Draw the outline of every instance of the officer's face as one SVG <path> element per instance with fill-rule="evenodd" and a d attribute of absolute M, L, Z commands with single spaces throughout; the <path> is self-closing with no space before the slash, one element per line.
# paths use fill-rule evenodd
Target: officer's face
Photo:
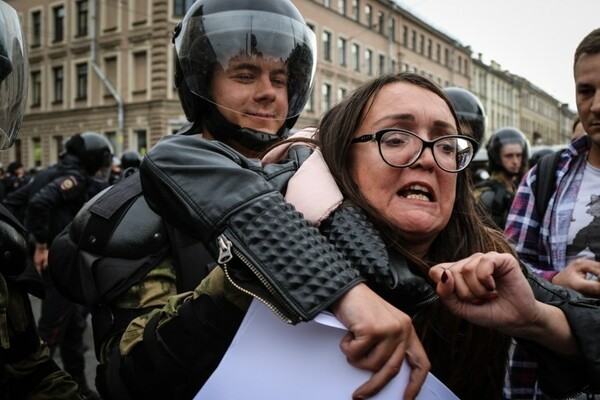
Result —
<path fill-rule="evenodd" d="M 518 144 L 507 144 L 502 147 L 500 151 L 500 155 L 502 162 L 504 168 L 508 171 L 513 174 L 518 174 L 522 164 L 523 148 Z"/>
<path fill-rule="evenodd" d="M 230 122 L 245 128 L 249 128 L 275 135 L 287 118 L 288 103 L 287 88 L 288 79 L 286 66 L 283 62 L 266 59 L 260 56 L 256 57 L 244 57 L 233 58 L 229 63 L 227 70 L 217 67 L 213 73 L 212 86 L 213 99 L 222 115 Z"/>

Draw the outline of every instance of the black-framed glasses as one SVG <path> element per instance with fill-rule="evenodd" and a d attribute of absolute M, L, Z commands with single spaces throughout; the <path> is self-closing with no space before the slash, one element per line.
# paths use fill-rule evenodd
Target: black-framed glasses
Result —
<path fill-rule="evenodd" d="M 386 128 L 371 134 L 366 134 L 353 139 L 350 143 L 364 143 L 372 141 L 377 141 L 380 154 L 384 162 L 393 167 L 401 168 L 408 167 L 416 162 L 426 148 L 430 148 L 436 163 L 443 171 L 454 173 L 462 171 L 469 165 L 473 158 L 476 144 L 475 140 L 469 137 L 460 135 L 452 135 L 442 136 L 431 141 L 424 140 L 414 133 L 407 130 L 395 128 Z"/>

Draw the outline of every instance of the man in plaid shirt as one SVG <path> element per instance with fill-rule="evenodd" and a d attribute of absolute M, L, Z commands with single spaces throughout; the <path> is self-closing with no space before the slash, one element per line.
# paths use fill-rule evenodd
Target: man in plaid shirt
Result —
<path fill-rule="evenodd" d="M 555 189 L 545 210 L 536 210 L 534 189 L 537 177 L 537 167 L 532 168 L 521 182 L 508 217 L 504 234 L 513 244 L 521 260 L 534 271 L 554 284 L 569 287 L 589 297 L 600 297 L 600 261 L 600 250 L 596 250 L 600 243 L 600 29 L 596 29 L 583 39 L 575 53 L 574 73 L 576 88 L 576 98 L 578 113 L 587 134 L 572 142 L 568 148 L 562 151 L 557 167 L 553 174 Z M 536 382 L 536 364 L 528 355 L 524 347 L 517 345 L 509 367 L 509 381 L 505 390 L 505 397 L 513 399 L 541 399 Z"/>

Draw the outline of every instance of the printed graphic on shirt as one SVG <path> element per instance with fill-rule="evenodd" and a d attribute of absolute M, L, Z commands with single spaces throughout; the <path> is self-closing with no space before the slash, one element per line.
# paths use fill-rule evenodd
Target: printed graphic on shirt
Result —
<path fill-rule="evenodd" d="M 567 246 L 567 256 L 572 256 L 579 255 L 582 251 L 586 250 L 592 253 L 591 257 L 586 257 L 600 262 L 600 196 L 596 195 L 590 195 L 590 202 L 586 205 L 586 209 L 585 213 L 590 215 L 593 217 L 589 223 L 578 231 L 575 236 L 572 243 Z"/>
<path fill-rule="evenodd" d="M 69 176 L 62 180 L 62 181 L 60 184 L 60 189 L 63 191 L 67 191 L 71 189 L 77 185 L 77 182 L 73 177 Z"/>

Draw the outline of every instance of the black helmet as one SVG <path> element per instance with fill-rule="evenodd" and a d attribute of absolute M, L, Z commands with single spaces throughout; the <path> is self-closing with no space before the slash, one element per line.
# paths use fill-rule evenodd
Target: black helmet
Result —
<path fill-rule="evenodd" d="M 77 157 L 83 165 L 87 173 L 91 176 L 95 175 L 100 169 L 110 168 L 112 161 L 112 156 L 113 150 L 111 145 L 107 138 L 100 134 L 95 132 L 86 132 L 72 136 L 66 143 L 65 148 L 66 152 Z"/>
<path fill-rule="evenodd" d="M 175 82 L 183 108 L 189 121 L 199 123 L 204 119 L 212 136 L 219 140 L 233 139 L 249 149 L 260 150 L 287 133 L 295 123 L 310 94 L 316 67 L 316 38 L 291 0 L 197 0 L 175 29 L 173 41 L 175 45 Z M 239 55 L 255 57 L 266 57 L 286 64 L 287 74 L 288 113 L 277 136 L 263 133 L 231 124 L 217 111 L 211 91 L 211 78 L 216 65 L 226 70 L 230 61 Z M 232 110 L 239 113 L 243 110 Z"/>
<path fill-rule="evenodd" d="M 484 107 L 477 96 L 465 89 L 457 87 L 447 87 L 444 90 L 450 101 L 456 113 L 460 123 L 466 123 L 470 129 L 473 136 L 477 141 L 479 145 L 484 137 L 486 122 L 486 115 Z"/>
<path fill-rule="evenodd" d="M 504 170 L 502 163 L 500 152 L 503 147 L 509 144 L 518 144 L 523 148 L 522 159 L 521 172 L 525 171 L 529 157 L 529 143 L 523 132 L 516 128 L 512 127 L 498 129 L 491 137 L 487 145 L 488 159 L 488 166 L 491 171 L 500 171 Z"/>
<path fill-rule="evenodd" d="M 28 89 L 28 66 L 25 46 L 18 16 L 15 10 L 4 2 L 0 0 L 0 151 L 9 148 L 16 138 L 20 128 L 26 104 L 26 96 Z"/>
<path fill-rule="evenodd" d="M 120 161 L 120 166 L 123 171 L 129 168 L 137 168 L 141 165 L 142 157 L 137 151 L 133 150 L 130 150 L 123 152 Z"/>

